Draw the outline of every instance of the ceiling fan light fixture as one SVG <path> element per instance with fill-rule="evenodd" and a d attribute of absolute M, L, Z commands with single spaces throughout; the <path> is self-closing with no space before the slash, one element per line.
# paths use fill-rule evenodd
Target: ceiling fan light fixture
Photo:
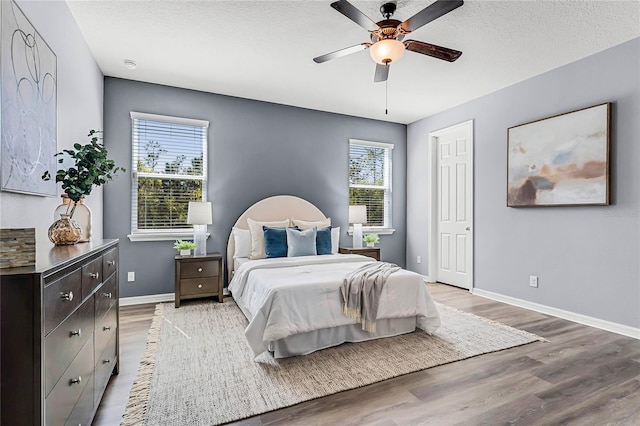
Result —
<path fill-rule="evenodd" d="M 405 45 L 400 41 L 393 39 L 382 39 L 373 44 L 369 49 L 371 57 L 376 63 L 383 65 L 396 61 L 403 56 L 405 49 Z"/>

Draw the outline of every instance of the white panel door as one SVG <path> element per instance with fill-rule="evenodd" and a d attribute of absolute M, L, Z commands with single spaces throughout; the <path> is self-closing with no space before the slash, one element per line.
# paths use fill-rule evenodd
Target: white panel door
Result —
<path fill-rule="evenodd" d="M 471 274 L 473 249 L 471 228 L 472 222 L 472 123 L 468 122 L 439 131 L 434 134 L 436 146 L 437 189 L 436 208 L 437 215 L 436 226 L 437 250 L 436 277 L 437 281 L 468 289 L 472 287 Z"/>

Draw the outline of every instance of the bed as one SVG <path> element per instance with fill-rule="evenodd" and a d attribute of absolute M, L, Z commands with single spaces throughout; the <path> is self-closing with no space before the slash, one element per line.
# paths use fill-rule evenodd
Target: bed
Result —
<path fill-rule="evenodd" d="M 258 202 L 245 211 L 236 222 L 229 239 L 227 249 L 227 268 L 231 295 L 248 320 L 245 336 L 255 356 L 268 351 L 276 358 L 304 355 L 347 342 L 359 342 L 413 332 L 418 328 L 430 334 L 440 326 L 440 319 L 437 309 L 420 274 L 401 269 L 389 276 L 380 294 L 375 333 L 364 331 L 359 323 L 342 313 L 340 286 L 345 276 L 356 269 L 376 261 L 366 256 L 337 253 L 339 228 L 331 228 L 331 254 L 290 257 L 262 258 L 255 256 L 246 257 L 247 234 L 254 238 L 258 238 L 258 232 L 247 232 L 250 228 L 255 231 L 257 222 L 282 223 L 311 225 L 330 221 L 317 207 L 305 200 L 291 196 L 273 196 Z M 253 250 L 260 245 L 253 241 Z"/>

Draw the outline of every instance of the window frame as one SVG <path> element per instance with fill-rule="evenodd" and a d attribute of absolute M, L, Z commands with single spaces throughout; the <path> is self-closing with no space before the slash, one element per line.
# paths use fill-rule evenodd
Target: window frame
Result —
<path fill-rule="evenodd" d="M 363 226 L 363 232 L 377 233 L 382 235 L 394 233 L 392 212 L 393 214 L 393 154 L 394 144 L 389 143 L 355 139 L 349 139 L 348 150 L 348 159 L 350 164 L 351 158 L 351 145 L 388 149 L 388 153 L 386 157 L 389 160 L 384 163 L 385 173 L 385 184 L 381 186 L 375 185 L 365 185 L 351 184 L 350 173 L 348 169 L 348 187 L 349 193 L 351 188 L 380 189 L 384 190 L 384 225 L 380 226 Z M 348 229 L 348 234 L 353 235 L 353 227 L 350 225 Z"/>
<path fill-rule="evenodd" d="M 188 179 L 202 181 L 202 202 L 207 201 L 208 165 L 208 135 L 209 121 L 203 120 L 130 111 L 131 125 L 132 180 L 130 201 L 131 211 L 131 232 L 127 237 L 132 241 L 162 241 L 193 237 L 193 226 L 165 229 L 138 229 L 137 225 L 138 219 L 138 177 L 165 179 L 185 179 L 185 175 L 177 174 L 149 173 L 137 171 L 137 163 L 140 158 L 140 142 L 136 133 L 135 120 L 152 121 L 171 124 L 185 125 L 203 128 L 202 147 L 203 158 L 202 163 L 202 175 L 189 175 Z"/>

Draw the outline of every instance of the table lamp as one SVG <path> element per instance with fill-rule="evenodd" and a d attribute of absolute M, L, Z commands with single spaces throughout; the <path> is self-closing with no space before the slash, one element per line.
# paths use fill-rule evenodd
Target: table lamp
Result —
<path fill-rule="evenodd" d="M 202 256 L 206 255 L 206 237 L 207 225 L 212 224 L 212 211 L 211 202 L 189 202 L 188 211 L 187 223 L 193 225 L 194 237 L 194 243 L 198 245 L 193 254 L 197 256 Z"/>
<path fill-rule="evenodd" d="M 367 212 L 366 205 L 349 205 L 349 223 L 353 225 L 353 248 L 362 248 L 363 246 L 362 224 L 367 222 Z"/>

